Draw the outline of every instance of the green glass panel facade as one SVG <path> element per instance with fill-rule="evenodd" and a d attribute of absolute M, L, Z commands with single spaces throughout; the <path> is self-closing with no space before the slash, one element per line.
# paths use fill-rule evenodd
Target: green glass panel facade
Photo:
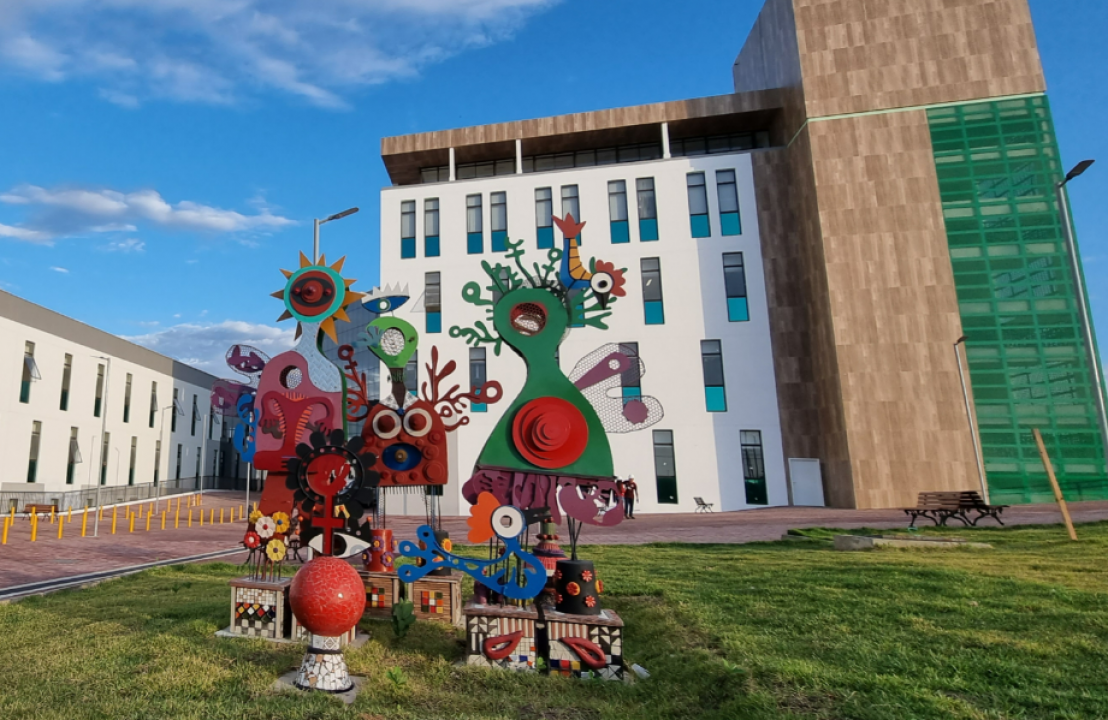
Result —
<path fill-rule="evenodd" d="M 930 109 L 928 118 L 963 329 L 967 337 L 966 350 L 991 501 L 998 504 L 1053 502 L 1053 495 L 1031 431 L 1040 430 L 1067 500 L 1108 499 L 1108 472 L 1097 420 L 1090 371 L 1077 309 L 1077 296 L 1053 187 L 1064 175 L 1047 98 L 1033 97 Z"/>

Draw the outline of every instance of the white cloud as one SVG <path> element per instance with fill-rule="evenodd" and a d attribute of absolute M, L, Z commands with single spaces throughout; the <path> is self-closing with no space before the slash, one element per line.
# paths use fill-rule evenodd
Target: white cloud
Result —
<path fill-rule="evenodd" d="M 134 232 L 141 222 L 172 230 L 238 234 L 245 233 L 264 233 L 295 224 L 291 219 L 275 214 L 265 207 L 250 215 L 185 200 L 170 205 L 156 190 L 148 189 L 126 193 L 108 189 L 64 188 L 48 189 L 32 185 L 20 185 L 0 195 L 0 203 L 41 210 L 20 226 L 0 225 L 0 236 L 34 242 L 47 243 L 56 238 L 108 232 Z M 131 239 L 110 243 L 106 250 L 141 251 L 145 245 L 141 241 Z M 248 238 L 235 238 L 249 243 Z"/>
<path fill-rule="evenodd" d="M 291 327 L 283 328 L 232 320 L 227 320 L 217 324 L 205 324 L 183 323 L 161 330 L 142 335 L 124 336 L 125 339 L 219 376 L 234 376 L 224 361 L 226 352 L 232 344 L 246 344 L 256 347 L 272 357 L 292 347 L 294 343 L 295 329 Z"/>
<path fill-rule="evenodd" d="M 69 274 L 70 271 L 67 268 L 55 266 L 50 266 L 50 270 L 60 273 L 65 274 Z"/>
<path fill-rule="evenodd" d="M 230 104 L 246 93 L 274 90 L 323 108 L 338 109 L 349 107 L 342 95 L 356 88 L 414 75 L 425 66 L 469 49 L 505 40 L 530 17 L 560 0 L 334 0 L 324 3 L 291 3 L 286 0 L 1 0 L 0 5 L 0 63 L 35 78 L 57 82 L 71 77 L 95 82 L 104 100 L 130 109 L 154 97 L 213 104 Z"/>
<path fill-rule="evenodd" d="M 102 250 L 110 252 L 135 253 L 140 253 L 144 252 L 145 246 L 144 242 L 135 238 L 126 239 L 113 241 L 101 247 Z"/>

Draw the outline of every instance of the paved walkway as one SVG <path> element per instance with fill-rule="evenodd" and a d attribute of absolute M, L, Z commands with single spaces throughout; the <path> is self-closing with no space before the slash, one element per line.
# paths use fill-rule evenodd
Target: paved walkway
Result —
<path fill-rule="evenodd" d="M 237 513 L 243 501 L 243 493 L 207 492 L 204 497 L 205 526 L 200 527 L 194 510 L 193 527 L 187 527 L 184 505 L 179 529 L 173 530 L 173 514 L 169 513 L 166 530 L 160 530 L 160 516 L 153 517 L 150 532 L 145 531 L 145 519 L 136 522 L 133 534 L 120 515 L 115 535 L 110 534 L 110 516 L 100 523 L 100 538 L 93 538 L 91 515 L 86 538 L 80 538 L 80 516 L 75 513 L 58 540 L 57 526 L 40 520 L 36 542 L 30 542 L 30 520 L 18 519 L 10 532 L 7 545 L 0 545 L 0 588 L 174 558 L 187 557 L 236 547 L 242 538 L 243 522 L 218 522 L 221 507 L 227 521 L 232 507 Z M 728 543 L 776 540 L 789 529 L 807 527 L 872 528 L 904 528 L 907 523 L 902 510 L 846 510 L 822 508 L 779 507 L 730 513 L 643 515 L 612 528 L 585 526 L 580 539 L 582 544 L 641 544 L 655 542 Z M 1008 508 L 1003 517 L 1007 525 L 1061 523 L 1056 505 L 1027 505 Z M 1070 507 L 1075 523 L 1108 519 L 1108 502 L 1071 503 Z M 390 516 L 388 522 L 398 539 L 415 539 L 415 528 L 424 522 L 422 516 Z M 464 517 L 450 517 L 442 523 L 454 539 L 464 538 L 468 531 Z M 241 562 L 246 555 L 225 557 L 228 562 Z M 207 520 L 213 509 L 217 522 L 212 526 Z M 568 542 L 564 525 L 561 530 L 563 542 Z"/>

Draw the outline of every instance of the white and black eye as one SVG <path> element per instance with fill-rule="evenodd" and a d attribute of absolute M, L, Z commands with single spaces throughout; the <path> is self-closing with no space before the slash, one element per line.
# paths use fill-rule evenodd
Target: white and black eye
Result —
<path fill-rule="evenodd" d="M 373 418 L 372 425 L 373 432 L 379 437 L 386 440 L 392 439 L 398 436 L 402 428 L 402 423 L 398 414 L 390 409 L 384 409 Z"/>
<path fill-rule="evenodd" d="M 595 293 L 605 294 L 611 292 L 614 287 L 614 279 L 609 273 L 603 272 L 598 272 L 593 275 L 590 281 L 590 286 Z"/>
<path fill-rule="evenodd" d="M 494 532 L 501 537 L 507 539 L 513 538 L 521 534 L 527 526 L 523 513 L 518 508 L 511 506 L 501 506 L 494 511 L 491 516 L 491 522 Z"/>
<path fill-rule="evenodd" d="M 432 427 L 432 418 L 429 412 L 422 408 L 415 408 L 406 412 L 404 419 L 404 430 L 410 435 L 414 437 L 422 437 L 428 434 Z"/>

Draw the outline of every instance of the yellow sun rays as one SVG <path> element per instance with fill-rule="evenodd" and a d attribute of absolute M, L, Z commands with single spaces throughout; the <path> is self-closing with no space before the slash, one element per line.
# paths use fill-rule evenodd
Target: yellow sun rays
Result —
<path fill-rule="evenodd" d="M 345 256 L 338 259 L 334 264 L 327 266 L 325 255 L 321 255 L 317 264 L 313 263 L 302 251 L 299 257 L 299 270 L 314 265 L 318 267 L 327 267 L 339 275 L 344 284 L 344 296 L 341 304 L 337 310 L 320 322 L 320 329 L 337 344 L 338 340 L 335 325 L 336 320 L 349 322 L 350 318 L 346 312 L 346 308 L 363 297 L 364 293 L 353 291 L 349 287 L 357 280 L 351 279 L 341 278 L 341 272 L 345 262 Z M 284 300 L 287 287 L 272 293 L 273 297 Z M 277 320 L 278 322 L 294 317 L 287 308 Z M 296 272 L 282 269 L 281 273 L 288 279 Z M 300 337 L 301 329 L 298 324 L 296 336 Z"/>

